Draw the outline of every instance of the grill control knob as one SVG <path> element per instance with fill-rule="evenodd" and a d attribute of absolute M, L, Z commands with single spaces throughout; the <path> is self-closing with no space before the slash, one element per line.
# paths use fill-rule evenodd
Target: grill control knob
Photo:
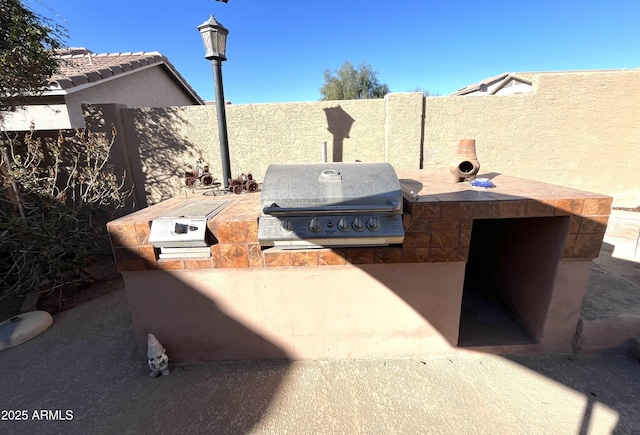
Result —
<path fill-rule="evenodd" d="M 353 228 L 357 231 L 363 231 L 365 226 L 365 224 L 361 217 L 356 217 L 353 222 L 352 224 Z"/>
<path fill-rule="evenodd" d="M 283 219 L 281 222 L 280 229 L 282 232 L 289 232 L 293 230 L 293 224 L 291 220 L 287 219 Z"/>
<path fill-rule="evenodd" d="M 369 230 L 373 231 L 377 231 L 380 227 L 380 220 L 379 218 L 374 216 L 375 217 L 371 217 L 367 222 L 367 226 Z"/>
<path fill-rule="evenodd" d="M 318 232 L 322 229 L 322 225 L 319 219 L 317 218 L 312 218 L 309 224 L 309 229 L 312 231 L 317 233 Z"/>
<path fill-rule="evenodd" d="M 344 232 L 349 231 L 350 227 L 349 222 L 346 218 L 341 218 L 338 223 L 337 225 L 339 230 L 343 231 Z"/>

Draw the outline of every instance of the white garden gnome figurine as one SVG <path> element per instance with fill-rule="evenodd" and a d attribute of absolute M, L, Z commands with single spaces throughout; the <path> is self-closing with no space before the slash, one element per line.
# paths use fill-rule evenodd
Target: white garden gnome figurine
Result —
<path fill-rule="evenodd" d="M 151 377 L 156 378 L 161 375 L 169 375 L 170 373 L 168 362 L 168 356 L 166 355 L 165 350 L 153 334 L 148 334 L 148 349 L 147 353 L 148 359 L 148 364 L 151 370 L 150 375 Z"/>

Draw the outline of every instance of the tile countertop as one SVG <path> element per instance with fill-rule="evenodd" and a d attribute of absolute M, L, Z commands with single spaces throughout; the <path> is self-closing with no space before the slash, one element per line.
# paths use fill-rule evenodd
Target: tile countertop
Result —
<path fill-rule="evenodd" d="M 487 189 L 471 187 L 469 183 L 453 183 L 449 172 L 422 170 L 397 171 L 405 192 L 404 211 L 405 242 L 400 246 L 359 248 L 319 249 L 296 251 L 284 251 L 276 249 L 261 249 L 257 239 L 258 219 L 260 212 L 260 192 L 231 195 L 207 196 L 198 191 L 181 195 L 110 222 L 107 226 L 119 271 L 311 266 L 363 264 L 467 261 L 473 219 L 571 216 L 562 258 L 592 259 L 598 256 L 610 212 L 612 198 L 608 196 L 509 176 L 483 173 L 486 178 L 491 178 L 496 187 Z M 211 248 L 211 257 L 204 259 L 157 260 L 157 250 L 148 241 L 151 221 L 188 200 L 228 200 L 229 204 L 207 224 L 217 241 Z"/>

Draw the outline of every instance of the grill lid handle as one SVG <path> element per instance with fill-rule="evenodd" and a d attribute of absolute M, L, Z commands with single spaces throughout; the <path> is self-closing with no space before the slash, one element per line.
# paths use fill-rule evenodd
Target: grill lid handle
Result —
<path fill-rule="evenodd" d="M 321 215 L 334 214 L 350 214 L 373 213 L 391 213 L 401 211 L 401 204 L 396 201 L 389 201 L 388 205 L 358 205 L 336 206 L 293 207 L 281 207 L 277 204 L 273 203 L 269 206 L 263 207 L 262 211 L 265 214 L 274 216 L 281 215 L 299 215 L 312 213 Z"/>

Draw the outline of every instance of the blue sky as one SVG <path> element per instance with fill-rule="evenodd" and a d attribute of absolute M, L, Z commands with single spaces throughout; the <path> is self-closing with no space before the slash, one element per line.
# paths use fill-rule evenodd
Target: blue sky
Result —
<path fill-rule="evenodd" d="M 230 31 L 223 71 L 225 98 L 235 104 L 274 102 L 317 101 L 325 69 L 337 70 L 346 59 L 356 65 L 365 62 L 372 66 L 381 82 L 388 84 L 392 92 L 405 92 L 418 87 L 445 95 L 484 78 L 506 72 L 640 68 L 640 0 L 539 0 L 535 1 L 411 0 L 380 1 L 336 0 L 229 0 L 227 4 L 210 0 L 155 1 L 143 0 L 112 0 L 100 2 L 81 0 L 27 0 L 26 4 L 38 13 L 55 20 L 68 29 L 68 46 L 88 48 L 95 53 L 117 52 L 158 51 L 165 55 L 204 100 L 213 100 L 213 78 L 209 61 L 204 59 L 204 51 L 197 27 L 212 15 Z"/>

